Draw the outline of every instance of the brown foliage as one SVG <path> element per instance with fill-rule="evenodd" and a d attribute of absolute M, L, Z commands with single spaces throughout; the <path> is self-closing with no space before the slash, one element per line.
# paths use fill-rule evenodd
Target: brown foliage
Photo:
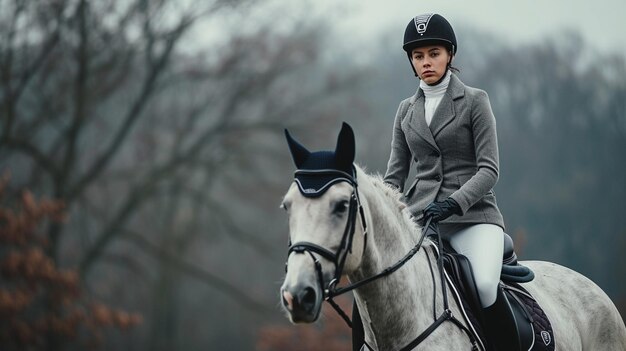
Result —
<path fill-rule="evenodd" d="M 323 308 L 322 314 L 324 318 L 312 325 L 271 325 L 261 328 L 259 332 L 256 347 L 257 351 L 289 351 L 293 350 L 306 351 L 343 351 L 351 349 L 351 331 L 340 316 L 329 305 L 325 304 Z M 350 308 L 351 300 L 345 298 L 337 300 L 342 309 L 350 314 Z"/>
<path fill-rule="evenodd" d="M 37 200 L 28 190 L 22 193 L 15 209 L 5 205 L 5 191 L 8 180 L 6 176 L 0 182 L 0 342 L 3 350 L 19 350 L 44 348 L 50 339 L 60 340 L 61 344 L 76 343 L 92 347 L 97 346 L 102 337 L 102 330 L 107 327 L 126 329 L 142 322 L 140 316 L 111 308 L 93 301 L 83 294 L 80 287 L 80 280 L 76 270 L 60 269 L 51 257 L 46 253 L 47 241 L 37 233 L 37 229 L 46 221 L 65 221 L 64 207 L 62 203 L 50 200 Z"/>

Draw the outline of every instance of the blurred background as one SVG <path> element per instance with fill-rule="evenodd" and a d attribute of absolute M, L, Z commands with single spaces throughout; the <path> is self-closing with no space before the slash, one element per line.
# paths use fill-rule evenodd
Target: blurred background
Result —
<path fill-rule="evenodd" d="M 400 46 L 405 26 L 415 14 L 438 11 L 455 27 L 459 44 L 455 65 L 464 84 L 487 90 L 498 125 L 501 169 L 497 187 L 498 201 L 521 258 L 553 261 L 581 272 L 602 287 L 626 317 L 626 45 L 625 4 L 622 0 L 525 2 L 480 1 L 438 2 L 435 7 L 408 0 L 391 2 L 337 1 L 52 0 L 40 1 L 0 0 L 0 274 L 0 349 L 5 350 L 297 350 L 348 350 L 348 329 L 328 309 L 314 326 L 290 326 L 280 310 L 278 292 L 284 270 L 287 242 L 287 220 L 278 206 L 291 181 L 294 168 L 282 134 L 285 127 L 312 150 L 332 149 L 342 120 L 351 123 L 357 136 L 357 161 L 371 173 L 384 173 L 390 148 L 392 123 L 399 101 L 415 93 L 418 83 Z"/>

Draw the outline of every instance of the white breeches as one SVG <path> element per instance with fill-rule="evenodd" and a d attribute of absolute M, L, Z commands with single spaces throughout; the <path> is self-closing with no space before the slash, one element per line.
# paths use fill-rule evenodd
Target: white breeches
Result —
<path fill-rule="evenodd" d="M 468 258 L 471 263 L 482 307 L 484 308 L 490 306 L 496 301 L 497 293 L 497 287 L 499 283 L 502 263 L 504 239 L 502 227 L 492 224 L 440 224 L 440 232 L 443 239 L 449 241 L 454 250 Z"/>

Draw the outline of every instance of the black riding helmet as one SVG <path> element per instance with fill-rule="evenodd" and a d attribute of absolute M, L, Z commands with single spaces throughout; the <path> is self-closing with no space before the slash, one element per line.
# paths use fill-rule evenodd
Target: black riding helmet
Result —
<path fill-rule="evenodd" d="M 416 76 L 418 76 L 411 62 L 411 53 L 413 49 L 424 46 L 433 45 L 444 45 L 454 56 L 457 51 L 457 40 L 453 29 L 449 22 L 442 16 L 438 14 L 428 13 L 414 17 L 408 24 L 405 31 L 403 44 L 403 48 L 406 52 L 412 68 Z"/>

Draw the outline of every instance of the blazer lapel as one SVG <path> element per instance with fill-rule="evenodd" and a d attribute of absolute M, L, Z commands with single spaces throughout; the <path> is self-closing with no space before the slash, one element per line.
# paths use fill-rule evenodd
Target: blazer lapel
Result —
<path fill-rule="evenodd" d="M 408 125 L 417 132 L 418 135 L 429 143 L 434 149 L 439 150 L 432 133 L 425 120 L 424 105 L 425 98 L 421 89 L 420 88 L 416 94 L 416 99 L 413 105 Z"/>
<path fill-rule="evenodd" d="M 454 119 L 455 115 L 454 107 L 452 99 L 447 91 L 443 97 L 439 105 L 435 111 L 433 118 L 430 125 L 430 130 L 432 130 L 432 134 L 435 138 L 441 130 L 450 123 Z"/>
<path fill-rule="evenodd" d="M 454 102 L 453 101 L 463 96 L 465 91 L 463 83 L 452 73 L 448 88 L 445 94 L 436 110 L 430 125 L 430 130 L 432 130 L 433 137 L 436 137 L 440 131 L 454 120 L 455 116 Z"/>

